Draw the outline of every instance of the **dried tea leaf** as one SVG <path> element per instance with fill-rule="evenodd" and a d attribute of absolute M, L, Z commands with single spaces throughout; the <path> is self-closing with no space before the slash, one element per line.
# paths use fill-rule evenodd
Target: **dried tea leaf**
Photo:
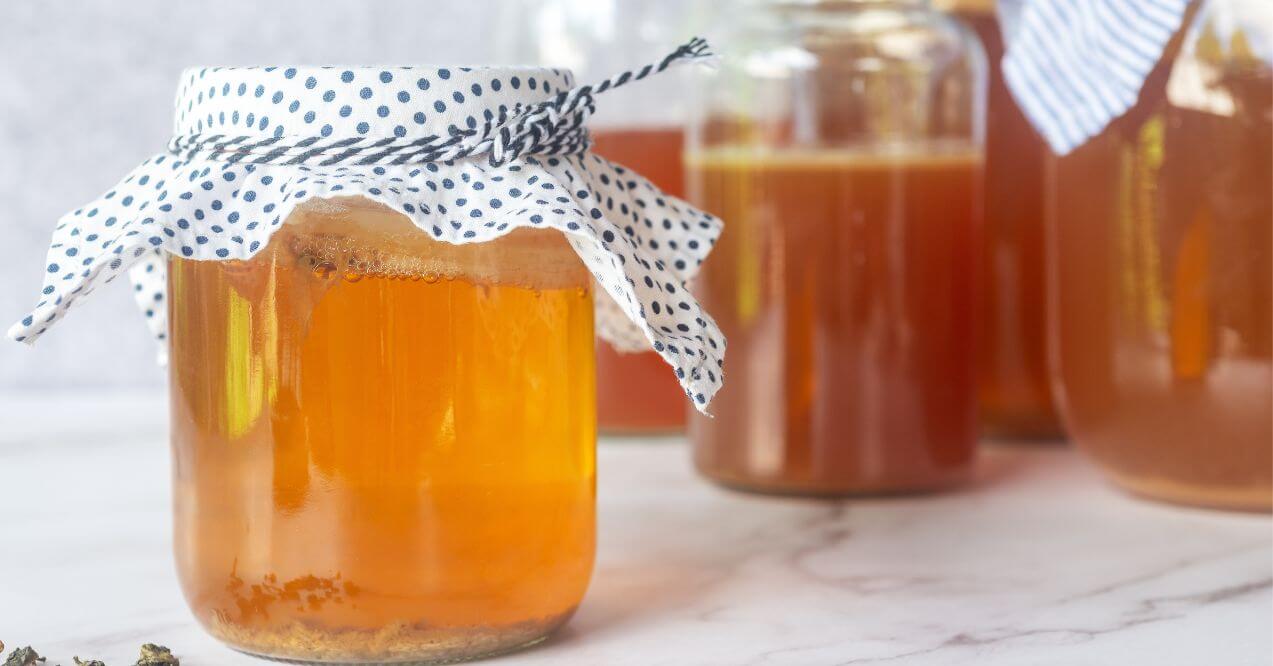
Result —
<path fill-rule="evenodd" d="M 15 649 L 4 662 L 3 666 L 37 666 L 45 660 L 29 646 L 21 648 Z"/>
<path fill-rule="evenodd" d="M 96 660 L 82 661 L 78 656 L 74 656 L 73 659 L 75 666 L 106 666 L 103 661 Z"/>
<path fill-rule="evenodd" d="M 178 658 L 174 656 L 170 650 L 166 647 L 150 643 L 146 643 L 141 647 L 139 659 L 134 666 L 180 666 L 180 662 Z"/>

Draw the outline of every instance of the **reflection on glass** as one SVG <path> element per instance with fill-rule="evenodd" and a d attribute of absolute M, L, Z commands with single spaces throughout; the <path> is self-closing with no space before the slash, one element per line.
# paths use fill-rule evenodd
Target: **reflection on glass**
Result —
<path fill-rule="evenodd" d="M 1255 53 L 1252 42 L 1268 45 L 1272 25 L 1257 19 L 1268 14 L 1261 4 L 1232 0 L 1205 3 L 1179 51 L 1151 77 L 1138 105 L 1093 142 L 1054 162 L 1049 230 L 1054 274 L 1052 301 L 1062 403 L 1073 438 L 1118 482 L 1136 492 L 1168 500 L 1228 508 L 1267 509 L 1273 504 L 1273 192 L 1273 52 Z"/>

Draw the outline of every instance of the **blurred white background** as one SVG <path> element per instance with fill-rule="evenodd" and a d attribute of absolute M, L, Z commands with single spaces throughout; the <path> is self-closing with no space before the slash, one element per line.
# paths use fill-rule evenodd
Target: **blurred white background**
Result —
<path fill-rule="evenodd" d="M 496 57 L 492 42 L 507 42 L 517 20 L 496 10 L 500 0 L 320 2 L 309 0 L 224 0 L 194 3 L 158 0 L 3 0 L 4 16 L 0 21 L 0 332 L 22 317 L 37 300 L 47 244 L 57 217 L 106 191 L 143 158 L 163 149 L 170 135 L 172 100 L 179 71 L 187 65 L 297 63 L 322 64 L 481 63 Z M 0 339 L 0 392 L 72 388 L 156 389 L 163 384 L 164 372 L 154 363 L 156 349 L 123 281 L 102 288 L 31 348 Z"/>

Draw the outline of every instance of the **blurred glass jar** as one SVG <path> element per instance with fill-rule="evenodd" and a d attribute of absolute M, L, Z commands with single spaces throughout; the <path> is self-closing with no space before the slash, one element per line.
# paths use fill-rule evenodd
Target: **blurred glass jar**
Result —
<path fill-rule="evenodd" d="M 524 0 L 516 4 L 518 11 L 505 15 L 506 24 L 517 28 L 510 33 L 511 59 L 571 69 L 582 83 L 602 79 L 606 74 L 644 61 L 693 36 L 707 21 L 711 3 L 694 0 Z M 596 153 L 643 174 L 671 196 L 684 197 L 684 173 L 682 157 L 687 113 L 685 71 L 670 71 L 631 87 L 614 91 L 589 124 Z M 599 341 L 596 352 L 598 429 L 605 434 L 674 434 L 684 429 L 687 409 L 684 393 L 655 351 L 625 352 Z"/>
<path fill-rule="evenodd" d="M 976 437 L 976 326 L 985 61 L 974 34 L 920 0 L 777 1 L 752 3 L 734 16 L 726 62 L 704 89 L 687 159 L 690 200 L 725 220 L 724 232 L 696 285 L 729 340 L 729 382 L 713 402 L 714 419 L 691 416 L 690 430 L 699 471 L 723 484 L 759 491 L 815 494 L 914 491 L 942 488 L 966 479 L 972 467 Z"/>
<path fill-rule="evenodd" d="M 981 310 L 979 334 L 979 403 L 982 433 L 1005 439 L 1056 439 L 1064 434 L 1053 405 L 1047 364 L 1044 249 L 1044 162 L 1048 150 L 1006 87 L 1000 67 L 1005 48 L 993 0 L 937 0 L 934 5 L 950 12 L 976 32 L 988 56 L 989 74 L 986 147 L 984 241 L 981 258 Z"/>
<path fill-rule="evenodd" d="M 1137 105 L 1092 141 L 1051 163 L 1049 218 L 1050 303 L 1060 402 L 1070 432 L 1079 445 L 1121 485 L 1137 493 L 1170 501 L 1227 508 L 1268 510 L 1273 502 L 1273 186 L 1273 52 L 1273 6 L 1261 0 L 1213 0 L 1202 3 L 1145 85 Z"/>
<path fill-rule="evenodd" d="M 267 247 L 249 261 L 169 260 L 169 295 L 176 560 L 181 586 L 195 615 L 211 634 L 239 650 L 276 659 L 349 663 L 446 662 L 500 652 L 540 640 L 570 617 L 588 585 L 594 553 L 593 315 L 591 277 L 560 232 L 522 229 L 492 242 L 454 245 L 430 239 L 398 212 L 361 198 L 308 202 L 291 215 Z"/>

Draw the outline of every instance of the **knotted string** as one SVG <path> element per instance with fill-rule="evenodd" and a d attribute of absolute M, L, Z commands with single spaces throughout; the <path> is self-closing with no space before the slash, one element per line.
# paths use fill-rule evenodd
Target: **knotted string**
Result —
<path fill-rule="evenodd" d="M 414 139 L 353 137 L 324 142 L 323 137 L 260 137 L 192 134 L 173 138 L 168 151 L 187 160 L 197 156 L 229 163 L 332 166 L 337 165 L 417 164 L 448 161 L 486 155 L 491 166 L 500 166 L 525 155 L 557 155 L 583 152 L 591 145 L 585 122 L 595 110 L 595 96 L 662 72 L 674 65 L 704 61 L 712 57 L 707 40 L 696 37 L 658 61 L 620 74 L 593 85 L 583 85 L 559 93 L 549 100 L 529 105 L 519 103 L 510 108 L 504 106 L 479 127 L 467 130 L 451 125 L 447 136 L 431 135 Z"/>

